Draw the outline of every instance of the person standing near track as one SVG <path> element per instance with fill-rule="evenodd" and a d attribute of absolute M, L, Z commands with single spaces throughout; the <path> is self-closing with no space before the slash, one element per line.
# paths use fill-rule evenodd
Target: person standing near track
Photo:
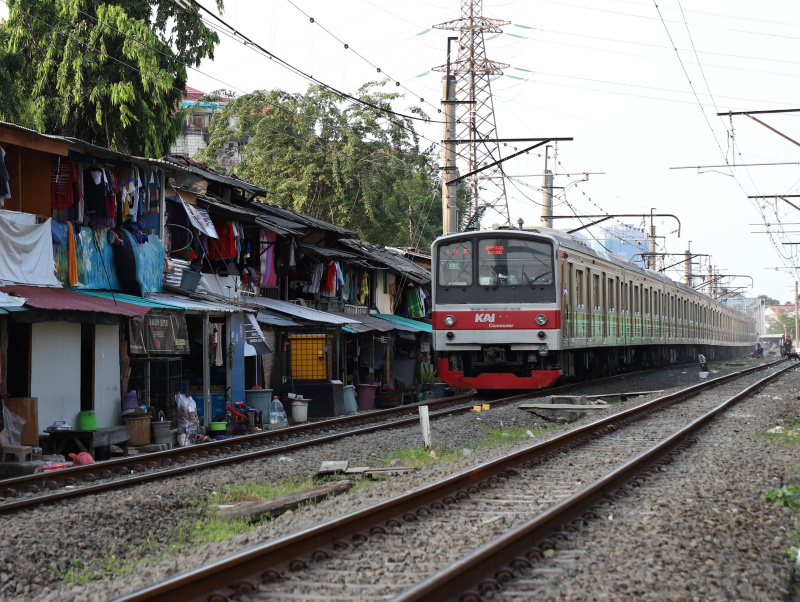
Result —
<path fill-rule="evenodd" d="M 701 372 L 708 372 L 708 369 L 705 356 L 702 354 L 698 354 L 698 359 L 700 364 Z"/>
<path fill-rule="evenodd" d="M 780 353 L 780 357 L 784 357 L 785 355 L 785 335 L 781 335 L 781 337 L 779 343 Z"/>

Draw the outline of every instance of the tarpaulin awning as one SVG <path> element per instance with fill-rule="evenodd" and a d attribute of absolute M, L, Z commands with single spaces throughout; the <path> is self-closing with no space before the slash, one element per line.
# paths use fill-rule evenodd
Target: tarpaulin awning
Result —
<path fill-rule="evenodd" d="M 154 299 L 140 297 L 123 293 L 108 291 L 100 291 L 94 290 L 90 291 L 84 290 L 74 290 L 73 292 L 92 297 L 111 299 L 145 307 L 173 310 L 180 309 L 175 307 L 158 301 Z"/>
<path fill-rule="evenodd" d="M 262 306 L 277 312 L 312 322 L 334 325 L 350 325 L 354 323 L 359 323 L 356 320 L 299 305 L 293 303 L 260 297 L 256 297 L 247 299 L 248 303 Z"/>
<path fill-rule="evenodd" d="M 261 355 L 272 354 L 273 352 L 265 338 L 257 321 L 255 316 L 248 312 L 245 316 L 244 331 L 245 329 L 245 341 L 255 349 L 257 355 Z"/>
<path fill-rule="evenodd" d="M 25 305 L 32 308 L 45 310 L 95 312 L 119 315 L 129 317 L 142 316 L 148 313 L 151 308 L 139 305 L 97 297 L 92 297 L 74 292 L 61 288 L 39 287 L 18 285 L 0 287 L 0 292 L 7 293 L 13 293 L 26 299 Z"/>
<path fill-rule="evenodd" d="M 397 324 L 399 330 L 401 326 L 405 326 L 405 329 L 413 332 L 421 332 L 432 333 L 432 325 L 409 318 L 390 314 L 376 314 L 379 318 L 393 322 Z"/>

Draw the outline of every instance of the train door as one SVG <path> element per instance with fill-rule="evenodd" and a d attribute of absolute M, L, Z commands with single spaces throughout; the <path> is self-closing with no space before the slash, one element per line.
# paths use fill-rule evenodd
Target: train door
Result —
<path fill-rule="evenodd" d="M 632 303 L 633 313 L 633 337 L 635 343 L 640 343 L 642 335 L 641 306 L 641 286 L 634 284 L 633 287 L 633 299 Z"/>
<path fill-rule="evenodd" d="M 602 331 L 603 342 L 606 343 L 608 338 L 608 298 L 609 293 L 608 284 L 608 279 L 605 272 L 601 273 L 602 285 L 602 295 L 603 301 L 601 313 Z"/>
<path fill-rule="evenodd" d="M 617 290 L 618 286 L 618 280 L 613 277 L 608 278 L 608 291 L 607 304 L 608 308 L 607 321 L 607 335 L 608 339 L 611 344 L 616 344 L 618 335 L 618 309 L 617 304 L 618 294 Z"/>
<path fill-rule="evenodd" d="M 621 308 L 621 335 L 623 344 L 628 344 L 631 335 L 630 310 L 629 283 L 622 281 L 621 286 L 620 306 Z"/>
<path fill-rule="evenodd" d="M 657 340 L 660 336 L 660 319 L 659 315 L 660 301 L 660 294 L 658 290 L 652 291 L 653 311 L 653 316 L 652 320 L 653 326 L 653 337 Z"/>
<path fill-rule="evenodd" d="M 586 293 L 585 280 L 585 270 L 575 268 L 575 283 L 574 296 L 575 302 L 574 321 L 575 339 L 585 341 L 587 334 L 587 312 L 585 298 Z"/>
<path fill-rule="evenodd" d="M 602 308 L 603 304 L 601 281 L 601 274 L 592 272 L 591 275 L 592 282 L 591 289 L 591 325 L 591 337 L 596 344 L 602 340 L 603 336 L 603 325 L 604 317 Z"/>
<path fill-rule="evenodd" d="M 651 291 L 650 287 L 646 286 L 644 287 L 643 304 L 644 330 L 644 335 L 648 340 L 652 340 L 652 320 L 650 303 L 651 305 Z"/>

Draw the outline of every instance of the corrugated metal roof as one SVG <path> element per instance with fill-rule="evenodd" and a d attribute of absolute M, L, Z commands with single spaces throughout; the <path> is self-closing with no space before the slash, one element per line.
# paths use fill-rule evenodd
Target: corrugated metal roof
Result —
<path fill-rule="evenodd" d="M 270 214 L 293 222 L 300 223 L 315 229 L 329 231 L 346 236 L 351 236 L 359 234 L 354 231 L 289 209 L 276 205 L 267 203 L 262 200 L 258 200 L 255 204 L 261 205 L 259 208 Z"/>
<path fill-rule="evenodd" d="M 341 250 L 334 248 L 301 243 L 299 246 L 302 251 L 323 257 L 333 259 L 338 259 L 348 261 L 353 261 L 361 259 L 360 256 L 350 252 Z"/>
<path fill-rule="evenodd" d="M 60 288 L 41 287 L 18 285 L 0 287 L 0 292 L 13 293 L 26 299 L 25 305 L 34 308 L 48 310 L 94 312 L 105 313 L 132 317 L 146 315 L 152 308 L 125 302 L 102 298 L 91 297 Z"/>
<path fill-rule="evenodd" d="M 73 291 L 82 295 L 107 299 L 112 299 L 146 307 L 175 310 L 175 306 L 162 303 L 154 299 L 144 298 L 126 294 L 108 291 L 98 291 L 94 290 L 90 291 L 78 290 Z"/>
<path fill-rule="evenodd" d="M 234 176 L 221 173 L 211 169 L 204 165 L 184 157 L 174 156 L 166 156 L 163 160 L 204 178 L 210 180 L 243 190 L 252 194 L 259 195 L 263 195 L 268 192 L 262 188 L 244 181 Z"/>
<path fill-rule="evenodd" d="M 300 235 L 302 233 L 298 229 L 305 229 L 305 226 L 301 224 L 291 224 L 295 228 L 287 227 L 287 221 L 276 219 L 260 210 L 251 208 L 255 203 L 248 204 L 247 206 L 236 205 L 204 194 L 197 194 L 197 203 L 210 209 L 212 214 L 221 215 L 230 219 L 236 219 L 246 221 L 253 222 L 278 234 L 284 236 L 288 234 Z"/>
<path fill-rule="evenodd" d="M 248 303 L 262 306 L 274 311 L 313 322 L 328 324 L 338 325 L 358 323 L 356 320 L 339 316 L 326 312 L 298 305 L 293 303 L 260 297 L 248 298 Z"/>
<path fill-rule="evenodd" d="M 283 315 L 264 308 L 259 310 L 256 318 L 259 323 L 275 326 L 286 327 L 301 327 L 306 325 L 300 322 L 297 322 Z"/>
<path fill-rule="evenodd" d="M 233 313 L 252 310 L 216 301 L 194 299 L 177 295 L 173 295 L 164 293 L 150 293 L 147 298 L 154 300 L 165 305 L 186 310 L 187 311 L 212 312 Z"/>
<path fill-rule="evenodd" d="M 426 284 L 431 282 L 431 276 L 430 272 L 419 266 L 412 261 L 399 254 L 393 252 L 385 247 L 353 239 L 342 239 L 337 242 L 364 255 L 372 262 L 381 264 L 419 284 Z"/>
<path fill-rule="evenodd" d="M 344 315 L 357 320 L 360 324 L 348 326 L 359 332 L 368 332 L 373 331 L 386 332 L 397 329 L 402 330 L 408 329 L 404 325 L 400 325 L 380 318 L 375 315 L 369 314 L 364 315 L 360 314 L 356 315 L 348 314 L 341 312 L 328 312 L 340 316 Z"/>
<path fill-rule="evenodd" d="M 432 333 L 432 325 L 405 317 L 388 314 L 375 314 L 379 317 L 383 319 L 410 327 L 418 331 Z"/>

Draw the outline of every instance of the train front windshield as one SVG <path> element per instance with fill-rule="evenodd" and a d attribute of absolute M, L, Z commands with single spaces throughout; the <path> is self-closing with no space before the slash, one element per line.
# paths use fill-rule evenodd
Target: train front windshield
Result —
<path fill-rule="evenodd" d="M 437 303 L 500 303 L 511 302 L 552 303 L 556 301 L 553 246 L 549 241 L 506 237 L 488 237 L 482 238 L 473 238 L 441 245 L 438 250 Z"/>

